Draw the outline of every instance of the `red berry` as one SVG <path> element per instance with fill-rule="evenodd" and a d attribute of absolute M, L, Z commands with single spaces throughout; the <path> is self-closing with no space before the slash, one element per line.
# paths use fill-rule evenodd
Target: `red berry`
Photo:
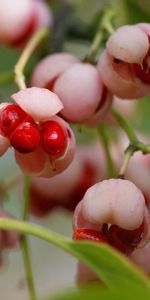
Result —
<path fill-rule="evenodd" d="M 102 231 L 104 235 L 105 233 L 107 237 L 108 237 L 110 245 L 111 245 L 122 252 L 127 255 L 130 255 L 138 245 L 140 242 L 141 241 L 144 228 L 144 223 L 142 223 L 142 225 L 138 228 L 134 230 L 126 230 L 119 227 L 115 225 L 111 225 L 108 229 L 108 225 L 106 224 L 104 224 Z"/>
<path fill-rule="evenodd" d="M 73 239 L 76 240 L 87 240 L 91 241 L 104 243 L 108 243 L 108 240 L 106 236 L 102 233 L 98 231 L 90 229 L 85 229 L 80 228 L 80 229 L 75 230 L 73 234 Z"/>
<path fill-rule="evenodd" d="M 24 120 L 27 115 L 18 105 L 14 104 L 10 104 L 0 112 L 0 129 L 3 135 L 7 137 L 10 137 L 11 134 L 16 127 Z"/>
<path fill-rule="evenodd" d="M 28 117 L 14 130 L 10 137 L 10 143 L 18 152 L 23 153 L 28 153 L 32 152 L 39 146 L 40 140 L 40 132 L 38 126 L 33 120 L 32 118 Z"/>
<path fill-rule="evenodd" d="M 59 123 L 55 121 L 49 120 L 50 121 L 46 121 L 41 124 L 42 134 L 41 138 L 42 140 L 42 144 L 45 151 L 52 156 L 59 157 L 63 155 L 66 149 L 67 145 L 67 137 L 62 127 Z"/>

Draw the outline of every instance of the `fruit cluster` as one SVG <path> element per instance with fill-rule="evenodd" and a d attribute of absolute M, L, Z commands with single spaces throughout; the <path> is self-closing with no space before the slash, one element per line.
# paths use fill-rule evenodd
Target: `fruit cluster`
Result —
<path fill-rule="evenodd" d="M 136 155 L 133 160 L 134 167 L 127 171 L 126 175 L 127 179 L 107 179 L 105 154 L 97 142 L 87 150 L 79 148 L 76 154 L 76 143 L 73 131 L 69 126 L 69 122 L 86 125 L 90 127 L 97 126 L 103 122 L 110 124 L 115 123 L 110 111 L 111 106 L 120 105 L 123 113 L 125 109 L 125 99 L 138 99 L 150 93 L 150 24 L 140 23 L 142 24 L 128 25 L 120 27 L 108 38 L 105 49 L 100 56 L 97 65 L 86 60 L 82 60 L 69 53 L 55 53 L 43 58 L 36 66 L 31 76 L 30 87 L 22 89 L 11 96 L 15 103 L 1 103 L 0 108 L 0 155 L 4 154 L 11 145 L 14 149 L 16 161 L 24 173 L 30 176 L 36 176 L 31 179 L 30 202 L 30 210 L 33 215 L 43 217 L 52 211 L 57 206 L 73 211 L 75 208 L 73 226 L 73 240 L 89 240 L 101 243 L 107 243 L 131 258 L 138 264 L 150 238 L 150 192 L 148 179 L 149 166 L 145 167 L 143 155 Z M 7 10 L 10 0 L 1 0 L 0 11 L 0 42 L 16 47 L 25 45 L 30 36 L 39 28 L 52 26 L 52 14 L 44 2 L 37 0 L 12 0 L 13 11 Z M 115 146 L 111 144 L 111 150 L 117 169 L 120 164 L 122 148 L 125 142 L 121 139 Z M 79 264 L 78 273 L 78 279 L 81 280 L 87 276 L 89 271 Z M 143 174 L 142 182 L 137 177 L 137 164 Z M 127 118 L 134 105 L 129 101 L 129 109 L 125 110 Z M 20 9 L 15 9 L 16 3 L 20 5 Z M 135 250 L 141 246 L 144 250 Z M 114 97 L 114 103 L 118 100 L 120 104 L 113 104 Z M 136 255 L 136 251 L 141 251 L 141 253 Z M 94 276 L 89 275 L 90 281 Z M 36 177 L 46 177 L 41 179 Z M 11 22 L 12 26 L 8 26 Z"/>
<path fill-rule="evenodd" d="M 55 115 L 61 110 L 63 106 L 57 95 L 46 89 L 42 89 L 33 87 L 35 88 L 26 88 L 11 96 L 16 102 L 16 104 L 9 104 L 5 103 L 1 104 L 0 113 L 0 127 L 1 135 L 8 146 L 10 144 L 15 150 L 16 160 L 22 169 L 22 170 L 31 175 L 44 176 L 46 177 L 53 176 L 66 168 L 73 158 L 75 149 L 75 139 L 72 131 L 68 124 L 61 118 Z M 2 146 L 2 154 L 4 149 Z"/>

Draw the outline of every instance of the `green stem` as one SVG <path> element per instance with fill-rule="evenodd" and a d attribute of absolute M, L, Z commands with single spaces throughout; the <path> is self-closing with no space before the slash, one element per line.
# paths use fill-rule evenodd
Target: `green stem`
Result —
<path fill-rule="evenodd" d="M 29 250 L 28 239 L 24 234 L 21 239 L 22 253 L 23 255 L 24 265 L 26 273 L 26 278 L 30 295 L 30 299 L 32 300 L 36 300 L 37 298 L 35 289 L 34 285 L 33 274 L 31 264 L 30 255 Z M 22 219 L 25 221 L 29 220 L 28 219 L 28 215 L 29 199 L 29 195 L 30 179 L 28 176 L 24 176 L 24 202 L 23 215 Z"/>
<path fill-rule="evenodd" d="M 0 216 L 0 229 L 5 229 L 14 230 L 23 234 L 28 235 L 32 235 L 36 237 L 46 241 L 55 245 L 65 250 L 66 250 L 65 240 L 67 242 L 71 241 L 70 239 L 59 234 L 55 233 L 55 234 L 50 230 L 43 227 L 39 225 L 25 221 L 16 220 L 8 218 L 1 218 Z"/>
<path fill-rule="evenodd" d="M 28 219 L 28 212 L 29 204 L 30 188 L 30 178 L 28 176 L 24 176 L 24 206 L 22 219 L 25 221 Z"/>
<path fill-rule="evenodd" d="M 118 178 L 124 179 L 125 173 L 129 163 L 130 159 L 134 152 L 133 147 L 129 146 L 125 151 L 123 162 L 119 172 Z"/>
<path fill-rule="evenodd" d="M 106 125 L 102 124 L 98 127 L 98 132 L 104 147 L 105 153 L 107 164 L 108 174 L 109 178 L 114 178 L 116 175 L 115 167 L 112 159 L 110 150 L 109 139 L 108 133 Z"/>
<path fill-rule="evenodd" d="M 129 139 L 129 145 L 127 149 L 126 148 L 125 153 L 123 161 L 118 177 L 120 178 L 124 178 L 125 173 L 129 163 L 130 159 L 134 153 L 134 152 L 139 151 L 140 151 L 144 154 L 146 154 L 150 153 L 150 144 L 147 144 L 147 145 L 138 140 L 138 138 L 135 133 L 131 126 L 129 124 L 125 119 L 118 111 L 113 108 L 112 111 L 112 113 L 115 118 L 119 124 L 122 129 L 124 130 L 127 135 Z"/>
<path fill-rule="evenodd" d="M 114 27 L 112 25 L 112 21 L 114 18 L 116 14 L 116 11 L 114 9 L 110 8 L 106 10 L 102 19 L 102 26 L 106 31 L 107 32 L 111 35 L 114 31 Z"/>
<path fill-rule="evenodd" d="M 24 69 L 30 57 L 34 51 L 41 40 L 48 34 L 48 30 L 44 28 L 43 28 L 41 29 L 40 29 L 36 32 L 34 34 L 31 38 L 27 44 L 20 57 L 16 65 L 15 66 L 14 70 L 15 78 L 16 83 L 20 89 L 22 89 L 26 88 L 24 72 Z"/>
<path fill-rule="evenodd" d="M 140 151 L 144 154 L 149 154 L 150 152 L 150 144 L 143 144 L 143 143 L 139 141 L 135 143 L 135 149 L 136 147 L 135 151 Z"/>
<path fill-rule="evenodd" d="M 113 27 L 111 23 L 113 18 L 114 18 L 115 14 L 114 10 L 112 9 L 107 9 L 104 13 L 104 14 L 100 22 L 98 29 L 94 38 L 91 46 L 89 50 L 89 52 L 84 60 L 86 62 L 94 63 L 95 61 L 96 56 L 99 50 L 100 46 L 101 43 L 106 32 L 107 33 L 112 34 L 114 31 Z"/>
<path fill-rule="evenodd" d="M 130 142 L 132 143 L 134 142 L 138 142 L 138 139 L 135 133 L 132 128 L 124 118 L 116 109 L 112 108 L 112 113 L 115 118 L 119 124 L 122 129 L 124 130 L 128 137 Z"/>

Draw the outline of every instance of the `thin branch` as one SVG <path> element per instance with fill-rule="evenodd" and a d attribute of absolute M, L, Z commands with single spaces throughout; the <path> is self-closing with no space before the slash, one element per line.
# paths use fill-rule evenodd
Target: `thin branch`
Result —
<path fill-rule="evenodd" d="M 24 69 L 29 59 L 36 48 L 40 42 L 48 33 L 47 29 L 43 28 L 39 30 L 38 30 L 31 38 L 27 44 L 20 57 L 16 65 L 15 66 L 14 71 L 15 77 L 15 81 L 19 88 L 22 89 L 26 88 L 24 72 Z"/>

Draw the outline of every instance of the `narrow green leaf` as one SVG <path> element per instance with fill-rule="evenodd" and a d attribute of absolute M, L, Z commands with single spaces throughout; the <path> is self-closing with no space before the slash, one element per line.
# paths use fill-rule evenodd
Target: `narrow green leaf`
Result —
<path fill-rule="evenodd" d="M 126 289 L 121 286 L 118 286 L 118 289 L 115 291 L 104 289 L 100 287 L 94 285 L 90 287 L 87 286 L 85 290 L 85 288 L 79 291 L 69 291 L 63 294 L 60 294 L 53 297 L 48 298 L 47 300 L 92 300 L 90 299 L 99 300 L 127 300 L 140 299 L 149 300 L 150 298 L 150 293 L 146 290 L 135 285 L 132 289 L 130 288 Z"/>
<path fill-rule="evenodd" d="M 129 260 L 107 245 L 103 244 L 95 244 L 87 242 L 78 242 L 74 243 L 69 241 L 69 251 L 71 250 L 72 253 L 92 269 L 104 282 L 107 286 L 111 288 L 115 288 L 119 285 L 131 285 L 138 284 L 138 286 L 142 286 L 150 290 L 150 284 L 147 278 L 134 266 L 133 266 Z"/>
<path fill-rule="evenodd" d="M 24 234 L 29 234 L 44 240 L 62 249 L 73 256 L 83 262 L 94 271 L 97 275 L 106 285 L 112 289 L 116 289 L 119 285 L 123 286 L 131 286 L 136 284 L 140 287 L 144 287 L 146 290 L 150 291 L 150 283 L 146 276 L 135 267 L 131 264 L 129 260 L 117 252 L 106 244 L 100 244 L 89 242 L 82 241 L 78 242 L 72 241 L 71 239 L 64 237 L 45 228 L 32 223 L 20 221 L 13 220 L 5 218 L 0 218 L 0 229 L 4 229 L 15 230 Z"/>

